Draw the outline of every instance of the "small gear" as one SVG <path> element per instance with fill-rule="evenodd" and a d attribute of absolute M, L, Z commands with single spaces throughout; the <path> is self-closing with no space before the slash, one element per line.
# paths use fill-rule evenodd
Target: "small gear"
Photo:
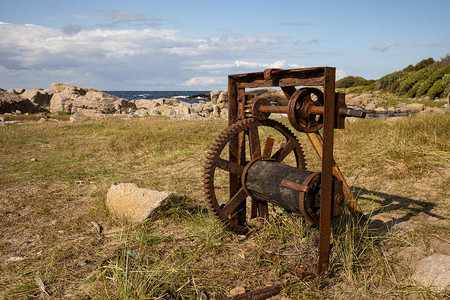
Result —
<path fill-rule="evenodd" d="M 204 167 L 203 182 L 203 188 L 207 205 L 213 216 L 226 224 L 226 226 L 239 233 L 245 233 L 248 227 L 246 221 L 242 222 L 242 218 L 247 219 L 245 208 L 248 195 L 244 187 L 240 185 L 234 187 L 234 192 L 228 197 L 221 196 L 223 199 L 219 199 L 215 190 L 220 188 L 215 185 L 216 173 L 217 168 L 223 170 L 230 176 L 222 176 L 221 180 L 225 177 L 233 177 L 235 182 L 240 182 L 245 167 L 249 162 L 260 158 L 265 159 L 270 159 L 279 162 L 287 163 L 285 160 L 291 152 L 295 158 L 295 162 L 292 162 L 297 168 L 306 169 L 306 164 L 304 154 L 301 145 L 294 135 L 285 125 L 271 119 L 261 120 L 257 120 L 253 118 L 249 118 L 236 122 L 223 131 L 211 146 L 207 155 Z M 259 210 L 259 216 L 264 217 L 268 216 L 266 203 L 257 199 L 252 199 L 252 205 L 250 218 L 254 218 Z M 277 134 L 275 138 L 282 139 L 281 146 L 273 153 L 273 145 L 275 141 L 271 134 Z M 233 149 L 237 148 L 245 150 L 248 146 L 248 153 L 229 153 L 229 148 Z M 270 136 L 266 138 L 264 147 L 261 146 L 260 136 L 267 135 L 270 130 Z M 242 147 L 225 147 L 231 143 L 236 143 Z M 267 210 L 264 213 L 264 204 Z"/>

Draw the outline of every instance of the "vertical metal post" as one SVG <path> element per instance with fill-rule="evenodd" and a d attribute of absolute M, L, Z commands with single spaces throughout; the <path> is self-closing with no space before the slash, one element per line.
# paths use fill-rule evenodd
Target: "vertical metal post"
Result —
<path fill-rule="evenodd" d="M 329 262 L 331 225 L 332 193 L 332 177 L 333 155 L 334 129 L 335 107 L 335 68 L 325 67 L 324 100 L 324 112 L 323 135 L 324 144 L 322 162 L 322 176 L 321 181 L 322 191 L 320 209 L 319 238 L 319 253 L 318 274 L 327 273 Z"/>
<path fill-rule="evenodd" d="M 238 120 L 237 113 L 237 90 L 236 81 L 232 78 L 228 76 L 228 91 L 229 111 L 228 119 L 229 126 L 233 124 Z M 229 150 L 229 160 L 232 162 L 238 162 L 238 141 L 237 137 L 231 137 L 230 141 Z M 237 175 L 230 172 L 229 176 L 229 180 L 230 190 L 229 188 L 230 199 L 235 195 L 239 188 Z"/>
<path fill-rule="evenodd" d="M 233 124 L 243 117 L 242 107 L 245 100 L 245 89 L 238 89 L 235 80 L 229 76 L 228 81 L 228 90 L 229 112 L 229 125 Z M 245 161 L 245 136 L 243 132 L 236 136 L 230 138 L 229 151 L 229 161 L 241 164 Z M 230 199 L 236 194 L 241 187 L 240 178 L 238 175 L 230 172 L 229 177 L 229 189 Z M 236 209 L 237 213 L 236 214 L 238 225 L 245 225 L 246 217 L 246 202 L 244 200 Z"/>

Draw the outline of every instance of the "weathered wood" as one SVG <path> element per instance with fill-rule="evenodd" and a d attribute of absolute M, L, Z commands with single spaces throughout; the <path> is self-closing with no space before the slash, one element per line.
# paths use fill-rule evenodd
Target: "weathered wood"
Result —
<path fill-rule="evenodd" d="M 282 90 L 288 101 L 289 99 L 290 101 L 291 96 L 296 92 L 296 88 L 293 86 L 290 86 L 286 87 L 281 87 Z"/>
<path fill-rule="evenodd" d="M 277 80 L 267 80 L 263 79 L 259 80 L 255 80 L 250 82 L 237 82 L 237 88 L 251 88 L 268 87 L 272 87 L 276 86 L 278 87 L 301 86 L 316 86 L 323 85 L 324 77 L 318 77 L 316 78 L 285 78 Z"/>
<path fill-rule="evenodd" d="M 230 125 L 234 124 L 237 120 L 237 108 L 238 110 L 237 103 L 237 90 L 236 81 L 232 78 L 229 75 L 228 80 L 228 89 L 229 117 L 229 125 Z"/>
<path fill-rule="evenodd" d="M 320 77 L 324 76 L 325 68 L 327 67 L 316 67 L 314 68 L 290 69 L 286 70 L 282 69 L 272 69 L 269 81 L 276 78 L 287 77 L 295 78 L 293 77 L 301 78 L 305 78 Z M 265 80 L 264 72 L 255 72 L 253 73 L 249 73 L 229 75 L 229 79 L 230 78 L 234 79 L 237 83 L 256 81 L 255 80 Z"/>
<path fill-rule="evenodd" d="M 349 186 L 346 181 L 345 178 L 334 160 L 333 161 L 333 175 L 337 178 L 343 182 L 343 191 L 345 199 L 345 202 L 353 212 L 361 213 L 362 211 L 358 203 L 354 197 L 351 191 Z M 322 160 L 323 152 L 323 141 L 322 137 L 319 132 L 315 132 L 306 134 L 317 153 Z"/>
<path fill-rule="evenodd" d="M 283 180 L 286 180 L 302 184 L 308 176 L 312 174 L 313 172 L 271 161 L 258 161 L 252 164 L 247 172 L 246 179 L 246 186 L 250 193 L 257 198 L 284 208 L 292 212 L 301 213 L 299 206 L 299 191 L 292 188 L 287 187 L 282 184 Z M 310 187 L 312 194 L 307 197 L 315 197 L 314 192 L 318 190 L 316 185 Z M 320 184 L 320 180 L 318 181 L 311 181 L 315 184 Z"/>

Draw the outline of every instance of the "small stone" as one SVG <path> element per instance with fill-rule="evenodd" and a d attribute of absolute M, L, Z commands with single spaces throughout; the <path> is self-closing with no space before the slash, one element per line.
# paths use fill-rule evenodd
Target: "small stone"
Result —
<path fill-rule="evenodd" d="M 91 223 L 96 231 L 98 232 L 96 233 L 102 234 L 103 228 L 100 224 L 96 223 L 98 222 L 91 221 Z"/>
<path fill-rule="evenodd" d="M 376 107 L 376 105 L 371 103 L 370 103 L 366 105 L 365 104 L 364 110 L 367 112 L 374 112 Z"/>
<path fill-rule="evenodd" d="M 25 257 L 21 257 L 11 256 L 13 257 L 9 257 L 7 260 L 7 262 L 14 262 L 21 261 L 25 259 Z"/>
<path fill-rule="evenodd" d="M 382 107 L 376 107 L 374 110 L 375 113 L 379 114 L 383 114 L 387 113 L 387 112 L 386 108 Z"/>
<path fill-rule="evenodd" d="M 236 287 L 231 290 L 230 291 L 230 295 L 233 297 L 238 295 L 241 294 L 245 293 L 246 291 L 245 287 L 241 286 L 238 286 Z"/>
<path fill-rule="evenodd" d="M 31 162 L 37 162 L 38 160 L 38 159 L 33 157 L 32 159 L 31 157 Z"/>

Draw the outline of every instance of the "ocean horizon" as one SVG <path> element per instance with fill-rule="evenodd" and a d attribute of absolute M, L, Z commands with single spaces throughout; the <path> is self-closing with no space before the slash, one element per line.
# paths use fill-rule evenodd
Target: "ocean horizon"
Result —
<path fill-rule="evenodd" d="M 205 95 L 209 95 L 211 91 L 103 91 L 106 93 L 122 98 L 129 100 L 145 99 L 152 100 L 152 99 L 167 98 L 177 99 L 186 102 L 193 103 L 197 103 L 200 101 L 210 101 Z"/>

